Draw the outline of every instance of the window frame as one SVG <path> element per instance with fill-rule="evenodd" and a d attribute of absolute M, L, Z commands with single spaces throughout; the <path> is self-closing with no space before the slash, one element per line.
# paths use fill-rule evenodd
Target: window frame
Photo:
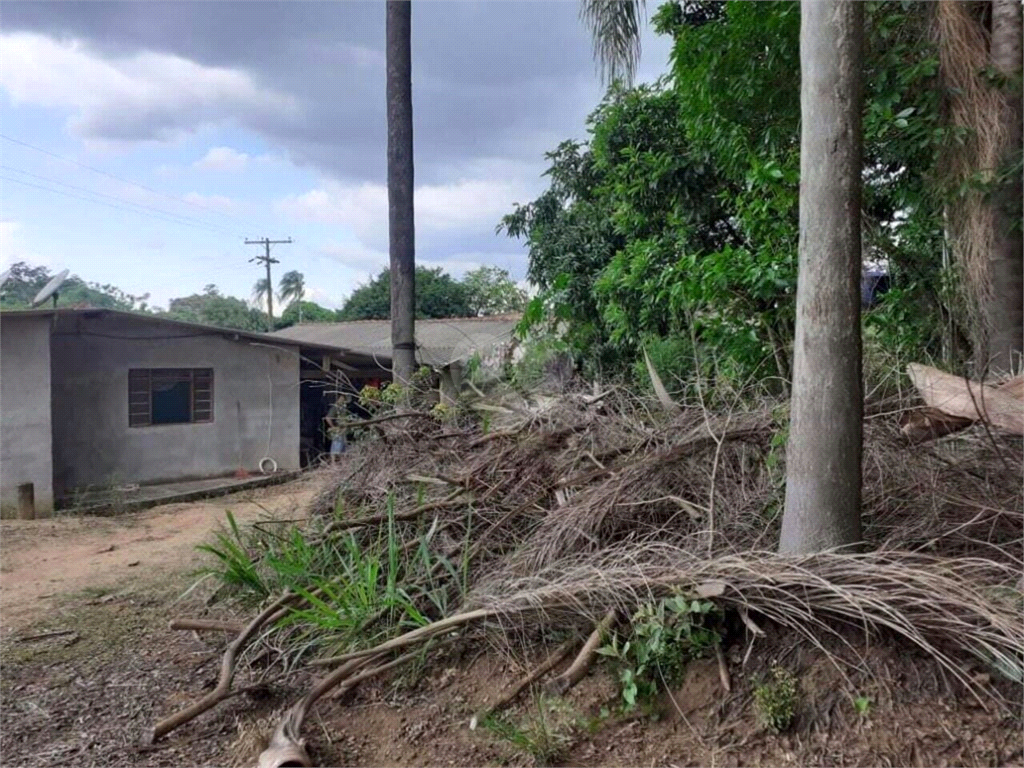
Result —
<path fill-rule="evenodd" d="M 214 371 L 213 367 L 179 368 L 160 367 L 162 368 L 130 368 L 128 372 L 128 425 L 130 429 L 153 427 L 181 426 L 213 423 L 215 419 L 214 414 Z M 154 379 L 189 382 L 189 419 L 185 421 L 153 423 L 153 387 Z"/>

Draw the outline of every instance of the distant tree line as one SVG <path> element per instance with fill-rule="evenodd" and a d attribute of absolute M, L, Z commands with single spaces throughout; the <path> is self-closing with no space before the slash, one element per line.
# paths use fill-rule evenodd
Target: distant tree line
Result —
<path fill-rule="evenodd" d="M 150 314 L 171 319 L 239 330 L 262 332 L 266 330 L 265 296 L 267 289 L 264 279 L 255 284 L 252 302 L 222 294 L 215 284 L 207 284 L 200 293 L 171 299 L 166 310 L 148 305 L 149 294 L 132 295 L 113 285 L 88 282 L 77 276 L 70 276 L 61 287 L 59 302 L 60 307 L 92 307 Z M 520 311 L 527 299 L 505 270 L 485 266 L 468 272 L 460 282 L 438 268 L 418 268 L 416 274 L 417 316 L 425 318 L 465 317 Z M 305 299 L 305 277 L 298 271 L 286 272 L 279 281 L 277 294 L 285 310 L 274 321 L 275 330 L 301 323 L 323 323 L 367 319 L 388 319 L 390 310 L 390 283 L 388 270 L 384 270 L 366 284 L 356 289 L 337 311 Z M 0 310 L 27 309 L 38 292 L 54 275 L 45 267 L 20 262 L 12 266 L 11 273 L 1 289 Z"/>

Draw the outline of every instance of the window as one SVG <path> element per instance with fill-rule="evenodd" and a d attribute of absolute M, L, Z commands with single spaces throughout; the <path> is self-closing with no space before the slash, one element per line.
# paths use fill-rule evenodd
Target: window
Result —
<path fill-rule="evenodd" d="M 152 369 L 130 369 L 129 374 L 129 427 L 139 427 L 164 424 L 204 423 L 213 421 L 213 370 L 209 368 L 180 369 L 170 368 Z"/>

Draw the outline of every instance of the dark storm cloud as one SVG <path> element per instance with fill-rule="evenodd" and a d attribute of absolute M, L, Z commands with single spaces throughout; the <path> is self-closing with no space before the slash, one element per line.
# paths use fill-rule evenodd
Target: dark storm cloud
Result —
<path fill-rule="evenodd" d="M 297 111 L 257 109 L 242 112 L 237 120 L 287 148 L 295 162 L 313 165 L 340 180 L 384 179 L 384 9 L 382 1 L 319 3 L 224 2 L 164 3 L 3 3 L 4 31 L 32 31 L 56 37 L 80 39 L 105 58 L 121 58 L 148 51 L 175 55 L 207 66 L 228 67 L 248 72 L 260 86 L 296 99 Z M 586 31 L 578 19 L 575 1 L 445 2 L 425 0 L 413 6 L 414 105 L 418 183 L 444 182 L 445 168 L 469 158 L 498 157 L 532 161 L 540 171 L 541 155 L 563 137 L 582 134 L 582 120 L 600 95 Z M 125 139 L 162 138 L 177 129 L 187 129 L 193 114 L 156 110 L 143 114 L 106 115 L 78 127 L 93 138 Z M 663 52 L 644 67 L 656 73 L 665 59 Z"/>

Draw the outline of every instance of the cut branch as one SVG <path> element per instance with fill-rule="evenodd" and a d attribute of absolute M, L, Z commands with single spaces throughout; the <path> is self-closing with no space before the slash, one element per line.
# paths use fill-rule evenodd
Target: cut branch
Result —
<path fill-rule="evenodd" d="M 236 657 L 251 637 L 273 616 L 299 596 L 286 592 L 252 620 L 227 648 L 223 658 L 218 683 L 214 690 L 192 705 L 157 723 L 149 734 L 147 742 L 151 744 L 163 736 L 208 710 L 231 695 L 231 684 L 235 670 Z"/>
<path fill-rule="evenodd" d="M 178 618 L 172 620 L 169 624 L 169 629 L 174 630 L 197 630 L 220 631 L 232 633 L 237 635 L 243 631 L 244 627 L 235 623 L 212 620 L 185 618 Z"/>
<path fill-rule="evenodd" d="M 552 679 L 545 687 L 547 692 L 554 695 L 563 695 L 578 683 L 586 674 L 597 655 L 597 651 L 604 636 L 615 621 L 616 613 L 615 609 L 610 609 L 601 621 L 599 621 L 571 666 L 562 674 Z"/>
<path fill-rule="evenodd" d="M 472 719 L 470 728 L 475 729 L 478 724 L 491 715 L 503 709 L 518 697 L 525 689 L 568 657 L 578 643 L 577 638 L 573 638 L 560 646 L 542 663 L 500 695 L 497 700 L 488 707 L 477 713 Z"/>

